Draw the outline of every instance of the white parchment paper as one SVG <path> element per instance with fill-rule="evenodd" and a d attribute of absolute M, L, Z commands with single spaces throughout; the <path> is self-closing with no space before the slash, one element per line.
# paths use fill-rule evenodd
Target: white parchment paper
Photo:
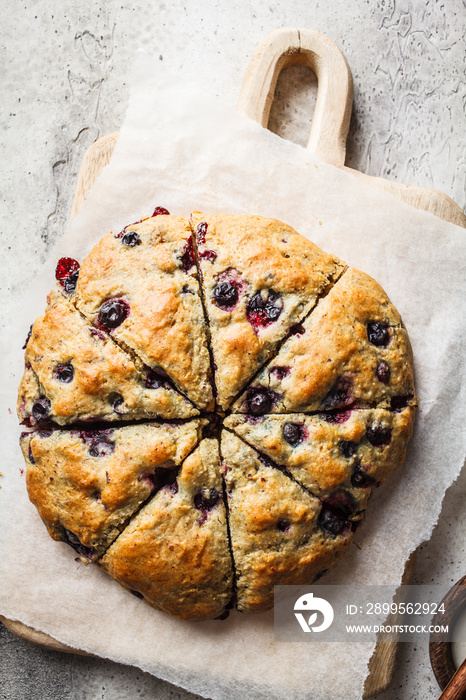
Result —
<path fill-rule="evenodd" d="M 15 292 L 10 303 L 11 318 L 3 340 L 4 376 L 1 387 L 3 461 L 0 497 L 0 613 L 46 632 L 66 644 L 143 669 L 204 696 L 222 699 L 359 699 L 374 644 L 287 644 L 274 642 L 272 613 L 250 618 L 234 612 L 226 622 L 187 623 L 168 618 L 128 594 L 96 567 L 79 564 L 69 546 L 51 540 L 26 494 L 15 407 L 16 391 L 23 370 L 22 345 L 31 321 L 44 310 L 46 293 L 54 286 L 54 267 L 60 254 L 82 259 L 101 236 L 151 213 L 155 206 L 165 206 L 172 214 L 187 215 L 193 210 L 251 213 L 280 218 L 324 248 L 378 279 L 403 317 L 413 345 L 420 407 L 414 436 L 404 467 L 376 493 L 349 555 L 324 582 L 399 584 L 408 554 L 429 536 L 440 512 L 444 492 L 458 474 L 464 460 L 466 411 L 463 353 L 466 252 L 466 231 L 426 213 L 413 210 L 379 189 L 312 158 L 306 150 L 281 139 L 215 101 L 200 89 L 168 74 L 142 57 L 136 68 L 128 111 L 114 155 L 38 279 L 27 293 Z"/>

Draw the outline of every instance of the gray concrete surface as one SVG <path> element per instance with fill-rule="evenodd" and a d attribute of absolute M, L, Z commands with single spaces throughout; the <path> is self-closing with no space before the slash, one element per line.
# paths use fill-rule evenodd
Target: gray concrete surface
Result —
<path fill-rule="evenodd" d="M 0 282 L 6 296 L 11 286 L 29 284 L 66 223 L 71 206 L 78 168 L 85 150 L 95 139 L 120 127 L 127 103 L 130 59 L 139 47 L 159 57 L 173 71 L 204 82 L 225 101 L 235 104 L 245 69 L 258 43 L 272 30 L 281 26 L 306 26 L 326 33 L 343 49 L 352 70 L 355 84 L 355 103 L 346 164 L 371 174 L 443 190 L 464 207 L 466 203 L 465 57 L 466 9 L 462 0 L 441 3 L 434 0 L 296 0 L 292 3 L 261 0 L 236 2 L 135 0 L 128 5 L 114 0 L 3 0 L 0 51 L 3 98 L 0 103 L 2 168 L 0 174 L 0 207 L 3 273 Z M 134 669 L 102 660 L 45 651 L 19 640 L 0 625 L 0 699 L 7 700 L 86 700 L 186 699 L 196 697 Z M 466 477 L 464 473 L 446 494 L 442 515 L 430 541 L 421 547 L 416 564 L 416 582 L 454 583 L 466 570 L 465 529 Z M 280 82 L 280 97 L 271 114 L 271 127 L 281 135 L 305 144 L 314 90 L 305 69 L 291 69 Z M 425 645 L 406 644 L 401 647 L 393 686 L 379 700 L 435 700 L 440 692 L 431 672 Z"/>

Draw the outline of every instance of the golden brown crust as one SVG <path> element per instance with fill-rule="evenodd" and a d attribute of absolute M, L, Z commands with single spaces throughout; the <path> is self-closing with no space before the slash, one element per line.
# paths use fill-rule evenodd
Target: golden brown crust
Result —
<path fill-rule="evenodd" d="M 55 431 L 48 433 L 31 433 L 22 435 L 21 445 L 27 466 L 26 480 L 29 497 L 36 507 L 52 538 L 77 545 L 77 551 L 85 561 L 100 555 L 117 535 L 125 522 L 152 493 L 167 471 L 179 464 L 195 446 L 200 438 L 200 430 L 205 421 L 194 420 L 181 426 L 147 424 L 95 431 Z M 92 551 L 86 552 L 83 547 Z"/>
<path fill-rule="evenodd" d="M 210 439 L 202 442 L 192 455 L 187 458 L 177 479 L 177 488 L 164 488 L 141 510 L 124 532 L 109 549 L 100 565 L 123 586 L 141 594 L 149 604 L 169 614 L 185 619 L 210 619 L 222 615 L 231 598 L 233 575 L 228 545 L 225 507 L 223 503 L 218 446 L 217 441 Z M 197 499 L 205 491 L 215 503 L 205 510 L 199 507 Z"/>
<path fill-rule="evenodd" d="M 110 329 L 112 337 L 134 351 L 146 364 L 156 370 L 162 368 L 179 388 L 200 409 L 213 409 L 213 400 L 210 379 L 210 364 L 204 329 L 204 318 L 190 245 L 191 230 L 187 219 L 171 216 L 157 216 L 126 228 L 126 232 L 133 231 L 139 236 L 139 243 L 132 246 L 124 245 L 121 237 L 110 234 L 101 239 L 82 263 L 73 300 L 79 310 L 95 325 L 99 325 L 99 313 L 104 303 L 112 299 L 122 300 L 128 306 L 129 314 L 118 326 Z"/>
<path fill-rule="evenodd" d="M 399 315 L 380 286 L 369 276 L 355 269 L 348 269 L 302 325 L 301 331 L 289 338 L 275 357 L 264 368 L 252 386 L 268 388 L 274 394 L 274 405 L 269 412 L 287 413 L 339 409 L 349 405 L 391 407 L 398 397 L 406 397 L 406 402 L 415 405 L 412 352 L 408 336 Z M 376 345 L 368 340 L 369 324 L 383 324 L 387 329 L 386 344 Z M 245 392 L 234 405 L 234 412 L 248 412 L 247 396 Z M 382 362 L 388 367 L 389 379 L 383 382 L 377 375 Z"/>
<path fill-rule="evenodd" d="M 213 356 L 216 367 L 216 382 L 219 406 L 226 409 L 245 384 L 271 355 L 279 341 L 285 337 L 291 326 L 303 318 L 314 305 L 319 295 L 323 293 L 343 271 L 344 263 L 323 251 L 282 222 L 258 216 L 208 215 L 195 211 L 192 216 L 193 229 L 197 235 L 205 301 L 210 327 Z M 265 301 L 270 293 L 276 295 L 274 303 L 278 316 L 272 320 L 260 319 L 251 312 L 252 299 L 259 294 Z M 214 289 L 219 283 L 227 281 L 237 287 L 238 303 L 225 307 L 215 302 Z"/>
<path fill-rule="evenodd" d="M 261 612 L 271 608 L 273 604 L 273 585 L 309 584 L 323 573 L 334 567 L 351 544 L 352 534 L 349 522 L 340 533 L 332 535 L 323 528 L 321 522 L 322 503 L 305 491 L 280 471 L 261 463 L 256 452 L 237 437 L 223 430 L 221 447 L 228 498 L 230 527 L 233 555 L 237 576 L 237 608 L 244 612 Z"/>
<path fill-rule="evenodd" d="M 18 393 L 18 413 L 22 422 L 34 425 L 37 421 L 34 415 L 34 404 L 42 396 L 50 402 L 49 413 L 45 417 L 62 425 L 76 421 L 101 420 L 115 421 L 132 419 L 175 418 L 185 418 L 199 414 L 195 407 L 166 382 L 152 382 L 152 389 L 148 383 L 148 370 L 117 346 L 109 335 L 92 327 L 63 295 L 51 294 L 45 315 L 35 320 L 25 353 L 26 370 Z M 69 381 L 61 381 L 59 372 L 64 366 L 72 376 Z"/>

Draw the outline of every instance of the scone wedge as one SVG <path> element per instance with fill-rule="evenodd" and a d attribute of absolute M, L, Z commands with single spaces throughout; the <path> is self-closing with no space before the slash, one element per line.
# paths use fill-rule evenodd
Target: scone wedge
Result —
<path fill-rule="evenodd" d="M 25 357 L 25 370 L 18 394 L 18 414 L 22 423 L 33 426 L 46 420 L 62 425 L 79 422 L 135 420 L 161 418 L 186 418 L 199 414 L 198 410 L 169 383 L 166 376 L 156 373 L 120 348 L 108 334 L 93 327 L 61 293 L 50 293 L 45 315 L 36 319 L 26 346 Z"/>
<path fill-rule="evenodd" d="M 339 508 L 327 505 L 309 493 L 283 473 L 261 460 L 259 454 L 236 436 L 224 430 L 222 434 L 221 449 L 228 499 L 230 533 L 237 580 L 237 609 L 248 613 L 265 611 L 273 607 L 273 586 L 278 585 L 292 585 L 310 584 L 337 564 L 352 542 L 352 519 Z"/>
<path fill-rule="evenodd" d="M 138 594 L 154 607 L 182 619 L 209 619 L 221 616 L 231 601 L 233 593 L 233 570 L 228 544 L 226 513 L 223 496 L 218 443 L 216 439 L 205 439 L 183 464 L 175 483 L 161 489 L 137 515 L 109 549 L 99 564 L 123 586 Z"/>
<path fill-rule="evenodd" d="M 159 215 L 129 226 L 118 234 L 110 234 L 102 238 L 83 261 L 72 301 L 96 328 L 100 328 L 111 334 L 116 341 L 136 354 L 144 363 L 155 371 L 163 370 L 178 388 L 200 409 L 212 410 L 214 404 L 212 395 L 210 361 L 207 345 L 205 324 L 198 283 L 189 221 L 181 217 Z"/>
<path fill-rule="evenodd" d="M 94 560 L 104 552 L 137 509 L 158 489 L 166 483 L 173 483 L 180 464 L 200 440 L 202 427 L 206 421 L 199 419 L 178 425 L 143 424 L 97 430 L 79 430 L 24 433 L 21 439 L 21 446 L 27 467 L 26 480 L 29 498 L 36 507 L 52 538 L 66 542 L 74 548 L 85 564 Z"/>
<path fill-rule="evenodd" d="M 254 414 L 304 412 L 342 410 L 352 407 L 375 406 L 396 409 L 415 404 L 412 352 L 408 336 L 398 313 L 381 287 L 368 275 L 350 267 L 341 277 L 302 324 L 285 342 L 276 356 L 266 366 L 235 404 L 234 411 Z"/>
<path fill-rule="evenodd" d="M 344 263 L 323 251 L 282 222 L 257 216 L 209 215 L 194 211 L 192 215 L 193 232 L 196 236 L 204 299 L 209 323 L 218 403 L 222 409 L 227 409 L 232 400 L 273 353 L 278 344 L 313 307 L 321 295 L 325 294 L 344 269 Z"/>

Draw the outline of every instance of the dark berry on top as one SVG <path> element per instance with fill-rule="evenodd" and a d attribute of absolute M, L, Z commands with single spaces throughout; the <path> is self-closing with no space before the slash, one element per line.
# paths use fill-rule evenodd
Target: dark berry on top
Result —
<path fill-rule="evenodd" d="M 267 327 L 278 319 L 283 309 L 283 303 L 279 294 L 273 290 L 269 290 L 266 292 L 257 292 L 249 301 L 247 305 L 246 314 L 248 320 L 256 331 L 260 328 Z"/>
<path fill-rule="evenodd" d="M 71 273 L 68 277 L 63 280 L 62 284 L 64 291 L 68 294 L 73 294 L 76 288 L 79 276 L 79 270 L 74 271 L 76 272 Z"/>
<path fill-rule="evenodd" d="M 111 299 L 103 303 L 99 310 L 98 319 L 98 324 L 107 329 L 113 329 L 121 325 L 128 316 L 130 312 L 130 307 L 128 303 L 122 299 Z"/>
<path fill-rule="evenodd" d="M 348 520 L 343 512 L 331 507 L 327 504 L 323 503 L 318 522 L 319 526 L 324 530 L 333 535 L 338 535 L 348 528 L 349 524 Z"/>
<path fill-rule="evenodd" d="M 141 242 L 139 234 L 135 231 L 128 231 L 123 234 L 121 240 L 122 244 L 129 247 L 133 247 L 139 245 Z"/>
<path fill-rule="evenodd" d="M 351 441 L 342 441 L 340 444 L 340 454 L 345 457 L 348 458 L 352 457 L 358 450 L 358 443 Z"/>
<path fill-rule="evenodd" d="M 391 439 L 391 430 L 382 426 L 383 425 L 374 424 L 366 429 L 366 436 L 370 444 L 376 447 L 381 447 L 389 444 Z"/>
<path fill-rule="evenodd" d="M 28 452 L 28 458 L 31 464 L 35 464 L 36 463 L 32 452 L 31 446 L 29 443 Z"/>
<path fill-rule="evenodd" d="M 406 407 L 410 401 L 413 397 L 410 393 L 405 395 L 401 395 L 395 396 L 391 398 L 391 410 L 398 411 Z"/>
<path fill-rule="evenodd" d="M 193 241 L 192 235 L 190 235 L 187 240 L 180 259 L 181 263 L 182 270 L 186 273 L 195 265 L 195 257 Z"/>
<path fill-rule="evenodd" d="M 96 438 L 92 443 L 89 448 L 89 452 L 92 457 L 97 457 L 99 458 L 111 455 L 114 452 L 115 444 L 109 440 Z"/>
<path fill-rule="evenodd" d="M 72 547 L 79 555 L 83 556 L 88 559 L 93 559 L 97 553 L 95 548 L 89 547 L 82 545 L 79 539 L 75 534 L 65 528 L 63 531 L 64 541 Z"/>
<path fill-rule="evenodd" d="M 238 291 L 236 287 L 229 282 L 225 281 L 217 284 L 213 291 L 213 300 L 216 305 L 223 307 L 230 307 L 235 305 L 238 300 Z"/>
<path fill-rule="evenodd" d="M 74 374 L 74 369 L 71 363 L 61 364 L 56 367 L 55 372 L 55 376 L 58 381 L 65 383 L 69 383 L 73 380 Z"/>
<path fill-rule="evenodd" d="M 269 412 L 273 406 L 274 402 L 274 393 L 267 389 L 262 387 L 250 387 L 247 392 L 247 397 L 246 401 L 247 405 L 248 413 L 257 416 L 263 415 Z"/>
<path fill-rule="evenodd" d="M 220 493 L 214 488 L 209 489 L 202 489 L 202 491 L 198 493 L 194 496 L 194 505 L 196 509 L 205 511 L 212 509 L 217 503 L 219 499 Z"/>
<path fill-rule="evenodd" d="M 89 452 L 92 457 L 102 457 L 111 455 L 113 453 L 115 446 L 113 442 L 103 439 L 96 438 L 91 444 L 89 448 Z"/>
<path fill-rule="evenodd" d="M 149 389 L 156 389 L 161 387 L 165 385 L 167 380 L 167 376 L 162 370 L 158 371 L 148 368 L 145 375 L 144 380 L 144 386 Z"/>
<path fill-rule="evenodd" d="M 217 258 L 218 256 L 216 252 L 211 250 L 205 250 L 199 253 L 199 258 L 207 260 L 213 264 Z"/>
<path fill-rule="evenodd" d="M 391 372 L 389 365 L 386 362 L 382 361 L 378 364 L 376 371 L 376 375 L 379 381 L 384 384 L 388 384 L 390 380 Z"/>
<path fill-rule="evenodd" d="M 288 366 L 275 366 L 271 368 L 270 367 L 269 374 L 270 374 L 274 375 L 276 379 L 281 381 L 282 380 L 290 373 L 291 368 Z"/>
<path fill-rule="evenodd" d="M 390 340 L 390 336 L 387 324 L 380 322 L 370 322 L 367 326 L 367 330 L 368 338 L 369 342 L 376 346 L 387 346 Z"/>
<path fill-rule="evenodd" d="M 303 441 L 304 437 L 303 425 L 296 423 L 289 422 L 284 424 L 282 432 L 284 440 L 293 447 L 297 446 L 297 445 Z"/>
<path fill-rule="evenodd" d="M 352 408 L 345 410 L 335 410 L 320 414 L 320 418 L 331 424 L 342 424 L 350 419 L 351 415 Z"/>
<path fill-rule="evenodd" d="M 79 270 L 80 266 L 79 262 L 72 258 L 68 257 L 63 257 L 58 261 L 55 272 L 55 276 L 58 281 L 63 285 L 64 280 L 70 276 L 73 273 Z"/>
<path fill-rule="evenodd" d="M 349 405 L 352 401 L 352 395 L 353 379 L 348 375 L 341 376 L 322 401 L 322 407 L 326 409 L 332 409 Z"/>
<path fill-rule="evenodd" d="M 106 430 L 96 431 L 80 431 L 79 435 L 84 442 L 88 447 L 90 455 L 93 457 L 103 457 L 112 454 L 115 448 L 115 443 L 110 439 L 113 432 L 111 428 Z"/>
<path fill-rule="evenodd" d="M 354 487 L 361 488 L 368 488 L 374 485 L 375 481 L 372 477 L 365 473 L 358 462 L 351 478 L 351 483 Z"/>
<path fill-rule="evenodd" d="M 277 524 L 278 529 L 282 532 L 287 532 L 290 528 L 290 522 L 284 519 L 280 519 Z"/>
<path fill-rule="evenodd" d="M 198 243 L 201 245 L 205 243 L 205 239 L 208 226 L 209 225 L 205 222 L 200 222 L 197 227 L 197 231 L 196 229 Z"/>
<path fill-rule="evenodd" d="M 166 209 L 162 207 L 156 207 L 154 210 L 153 214 L 152 212 L 152 217 L 154 217 L 160 215 L 170 215 L 170 212 Z"/>
<path fill-rule="evenodd" d="M 333 492 L 330 497 L 327 498 L 325 502 L 326 505 L 340 512 L 344 515 L 348 516 L 356 510 L 354 499 L 348 491 L 344 489 L 340 489 Z"/>
<path fill-rule="evenodd" d="M 34 403 L 32 407 L 32 414 L 36 421 L 40 421 L 45 419 L 49 415 L 51 406 L 49 399 L 44 396 L 40 396 Z"/>
<path fill-rule="evenodd" d="M 49 430 L 39 430 L 38 433 L 39 436 L 43 438 L 47 438 L 51 436 L 53 431 Z"/>
<path fill-rule="evenodd" d="M 122 395 L 117 393 L 115 393 L 111 395 L 110 400 L 112 404 L 114 412 L 120 415 L 124 413 L 122 409 L 124 404 L 124 399 Z"/>
<path fill-rule="evenodd" d="M 25 349 L 31 336 L 32 332 L 32 325 L 31 325 L 28 332 L 24 345 L 23 344 L 22 349 Z"/>

